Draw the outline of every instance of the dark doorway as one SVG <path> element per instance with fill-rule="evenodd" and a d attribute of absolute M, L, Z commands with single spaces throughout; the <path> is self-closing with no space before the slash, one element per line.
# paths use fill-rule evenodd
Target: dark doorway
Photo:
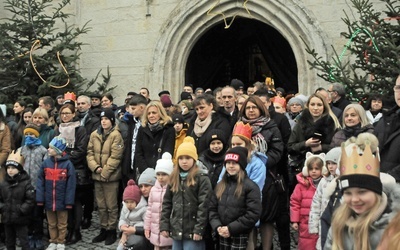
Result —
<path fill-rule="evenodd" d="M 261 22 L 254 20 L 241 18 L 237 18 L 229 29 L 224 29 L 224 24 L 222 22 L 214 26 L 200 38 L 193 48 L 189 56 L 185 72 L 185 82 L 193 84 L 194 88 L 199 87 L 215 89 L 217 87 L 229 85 L 230 81 L 235 78 L 242 80 L 247 86 L 257 81 L 264 82 L 266 77 L 272 77 L 275 83 L 275 87 L 282 87 L 287 91 L 298 91 L 298 74 L 297 67 L 293 52 L 289 44 L 283 36 L 275 29 Z"/>

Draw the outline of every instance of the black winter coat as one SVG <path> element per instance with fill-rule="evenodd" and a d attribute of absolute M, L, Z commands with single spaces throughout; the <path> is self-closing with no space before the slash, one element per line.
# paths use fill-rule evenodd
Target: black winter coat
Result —
<path fill-rule="evenodd" d="M 223 149 L 220 153 L 221 154 L 215 154 L 208 149 L 209 150 L 204 151 L 199 157 L 199 161 L 198 165 L 203 164 L 206 169 L 207 169 L 209 178 L 211 182 L 212 188 L 214 190 L 218 182 L 219 176 L 224 166 L 224 159 L 225 151 L 227 150 Z"/>
<path fill-rule="evenodd" d="M 400 109 L 397 105 L 396 107 L 383 114 L 383 116 L 378 122 L 375 127 L 375 134 L 378 138 L 379 142 L 379 148 L 381 161 L 380 166 L 381 167 L 380 171 L 392 175 L 396 180 L 396 182 L 400 182 L 400 156 L 399 152 L 400 144 Z"/>
<path fill-rule="evenodd" d="M 215 232 L 219 226 L 228 226 L 231 236 L 239 236 L 239 234 L 247 234 L 253 229 L 261 214 L 261 204 L 260 200 L 261 194 L 258 186 L 246 176 L 243 181 L 243 189 L 240 197 L 236 197 L 235 194 L 237 183 L 236 176 L 228 176 L 227 173 L 224 177 L 227 183 L 226 188 L 219 201 L 215 193 L 212 194 L 209 212 L 210 225 Z"/>
<path fill-rule="evenodd" d="M 230 126 L 228 120 L 220 115 L 219 113 L 213 113 L 212 116 L 212 120 L 210 124 L 206 130 L 201 137 L 197 137 L 193 130 L 195 125 L 195 121 L 197 117 L 197 114 L 193 117 L 189 125 L 189 128 L 186 135 L 189 136 L 193 137 L 195 141 L 195 145 L 197 149 L 197 153 L 199 154 L 209 148 L 209 145 L 207 145 L 207 140 L 211 135 L 210 136 L 210 131 L 214 129 L 218 129 L 222 130 L 226 132 L 225 135 L 226 137 L 224 141 L 228 141 L 228 139 L 232 132 L 232 130 L 230 130 Z"/>
<path fill-rule="evenodd" d="M 0 186 L 0 209 L 2 216 L 2 222 L 6 224 L 14 224 L 25 225 L 29 224 L 31 212 L 34 206 L 35 202 L 35 194 L 34 189 L 31 183 L 29 175 L 24 171 L 19 174 L 12 179 L 7 173 L 6 180 Z"/>
<path fill-rule="evenodd" d="M 83 125 L 86 130 L 86 133 L 89 139 L 91 133 L 94 131 L 98 130 L 97 129 L 100 125 L 100 118 L 98 117 L 89 109 L 87 114 L 81 119 L 84 119 L 84 123 Z"/>
<path fill-rule="evenodd" d="M 263 126 L 261 132 L 260 132 L 264 138 L 267 143 L 268 147 L 266 154 L 268 158 L 267 163 L 267 169 L 271 171 L 276 172 L 277 165 L 283 155 L 284 149 L 284 142 L 283 142 L 281 134 L 278 128 L 276 123 L 272 120 L 271 120 Z"/>
<path fill-rule="evenodd" d="M 175 142 L 175 131 L 171 123 L 169 123 L 164 125 L 163 129 L 160 130 L 154 133 L 151 132 L 148 126 L 144 127 L 140 127 L 138 133 L 136 143 L 135 156 L 134 163 L 135 161 L 135 166 L 139 171 L 141 173 L 148 168 L 155 168 L 157 160 L 161 158 L 162 154 L 165 152 L 169 152 L 173 156 L 174 152 Z M 160 145 L 161 141 L 161 152 L 158 151 Z"/>
<path fill-rule="evenodd" d="M 124 141 L 124 150 L 123 157 L 121 163 L 121 167 L 122 175 L 128 178 L 129 179 L 135 179 L 136 181 L 135 171 L 133 171 L 131 167 L 132 163 L 131 159 L 132 149 L 132 143 L 133 135 L 136 123 L 141 121 L 140 120 L 136 120 L 132 115 L 129 115 L 125 114 L 119 125 L 118 125 L 121 132 L 122 137 Z M 137 139 L 136 142 L 137 144 Z"/>

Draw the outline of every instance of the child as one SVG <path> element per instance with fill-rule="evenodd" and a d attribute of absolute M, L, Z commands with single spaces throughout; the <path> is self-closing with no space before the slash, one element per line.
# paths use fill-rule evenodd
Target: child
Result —
<path fill-rule="evenodd" d="M 146 241 L 144 237 L 136 234 L 136 226 L 140 227 L 143 226 L 143 221 L 147 206 L 147 202 L 141 194 L 139 188 L 131 178 L 128 182 L 123 194 L 123 205 L 120 216 L 118 228 L 122 231 L 122 234 L 117 250 L 122 250 L 126 247 L 132 250 L 136 249 L 138 250 L 145 249 Z"/>
<path fill-rule="evenodd" d="M 318 234 L 310 234 L 308 225 L 310 209 L 311 209 L 311 203 L 317 187 L 323 175 L 327 173 L 325 165 L 325 153 L 318 154 L 317 156 L 307 151 L 305 163 L 302 172 L 296 175 L 298 183 L 293 192 L 290 199 L 290 215 L 293 229 L 299 232 L 298 249 L 315 249 L 318 238 Z"/>
<path fill-rule="evenodd" d="M 399 207 L 400 195 L 400 186 L 395 183 L 395 179 L 391 176 L 380 172 L 379 152 L 373 153 L 372 147 L 367 139 L 362 145 L 358 142 L 346 146 L 342 145 L 342 151 L 340 163 L 340 171 L 341 175 L 338 180 L 343 202 L 336 210 L 332 218 L 332 222 L 324 248 L 325 249 L 376 249 L 389 222 L 396 214 Z M 357 137 L 358 141 L 361 134 Z"/>
<path fill-rule="evenodd" d="M 159 159 L 155 168 L 155 172 L 157 176 L 157 180 L 154 186 L 151 190 L 146 213 L 144 226 L 146 239 L 147 237 L 154 246 L 154 249 L 171 249 L 172 244 L 172 240 L 170 238 L 166 238 L 160 234 L 160 220 L 161 216 L 163 199 L 169 183 L 169 178 L 173 170 L 173 166 L 172 157 L 167 151 L 162 155 L 162 159 Z"/>
<path fill-rule="evenodd" d="M 172 120 L 174 124 L 175 134 L 175 143 L 174 156 L 176 156 L 176 152 L 178 148 L 183 141 L 186 136 L 186 132 L 188 128 L 188 124 L 184 122 L 184 119 L 182 115 L 180 114 L 175 114 L 172 116 Z M 177 162 L 175 157 L 173 160 L 174 164 L 174 166 Z"/>
<path fill-rule="evenodd" d="M 309 221 L 309 234 L 315 234 L 319 233 L 318 241 L 317 242 L 316 249 L 322 249 L 321 244 L 321 233 L 320 226 L 321 228 L 320 220 L 321 216 L 327 205 L 329 201 L 329 197 L 323 195 L 328 185 L 334 178 L 338 176 L 338 170 L 337 166 L 339 158 L 341 153 L 341 147 L 337 147 L 330 150 L 326 155 L 325 159 L 328 170 L 328 176 L 324 176 L 321 180 L 318 186 L 316 193 L 315 193 L 312 201 L 310 214 Z"/>
<path fill-rule="evenodd" d="M 221 181 L 219 182 L 211 199 L 210 212 L 209 216 L 212 229 L 216 232 L 219 238 L 220 249 L 246 249 L 249 234 L 260 217 L 261 213 L 261 193 L 257 185 L 247 177 L 245 170 L 247 163 L 248 150 L 243 147 L 235 147 L 227 151 L 225 158 L 225 163 L 226 173 Z"/>
<path fill-rule="evenodd" d="M 165 237 L 171 237 L 173 240 L 173 249 L 186 249 L 190 250 L 205 249 L 203 238 L 204 231 L 208 221 L 208 203 L 211 193 L 211 184 L 209 178 L 200 170 L 196 164 L 198 157 L 193 137 L 186 137 L 177 150 L 178 166 L 174 168 L 170 178 L 170 183 L 164 197 L 162 209 L 162 216 L 160 224 L 161 235 Z"/>
<path fill-rule="evenodd" d="M 209 148 L 200 154 L 198 164 L 202 164 L 204 168 L 208 170 L 208 176 L 210 179 L 213 190 L 216 186 L 221 172 L 223 168 L 225 154 L 227 146 L 226 136 L 224 135 L 224 131 L 217 129 L 212 129 L 208 135 L 207 141 L 207 145 L 209 145 Z"/>
<path fill-rule="evenodd" d="M 6 168 L 6 173 L 5 180 L 0 187 L 0 209 L 2 217 L 1 218 L 3 223 L 5 224 L 6 244 L 7 249 L 16 249 L 16 237 L 17 235 L 20 243 L 19 246 L 23 249 L 29 249 L 28 236 L 28 224 L 30 219 L 31 211 L 34 206 L 34 190 L 31 184 L 29 176 L 23 169 L 24 159 L 20 153 L 20 151 L 12 151 L 10 154 L 5 164 Z"/>
<path fill-rule="evenodd" d="M 72 163 L 68 158 L 64 151 L 66 147 L 66 142 L 64 138 L 58 136 L 53 138 L 49 144 L 48 154 L 49 158 L 44 161 L 39 172 L 36 193 L 36 201 L 39 206 L 45 206 L 50 236 L 48 250 L 61 249 L 65 249 L 65 240 L 67 229 L 67 223 L 68 213 L 67 209 L 72 209 L 74 203 L 76 184 L 76 179 L 74 167 Z"/>

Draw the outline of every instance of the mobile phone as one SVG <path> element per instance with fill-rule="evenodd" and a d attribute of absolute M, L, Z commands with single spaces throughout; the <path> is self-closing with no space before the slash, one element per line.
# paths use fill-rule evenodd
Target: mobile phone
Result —
<path fill-rule="evenodd" d="M 321 141 L 322 139 L 322 134 L 318 133 L 315 132 L 313 136 L 314 139 L 317 139 Z"/>

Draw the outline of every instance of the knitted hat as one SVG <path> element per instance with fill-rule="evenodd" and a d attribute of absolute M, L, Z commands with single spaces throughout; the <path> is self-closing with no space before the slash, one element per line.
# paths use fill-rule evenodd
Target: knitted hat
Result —
<path fill-rule="evenodd" d="M 10 153 L 5 164 L 6 168 L 8 166 L 13 166 L 19 170 L 19 172 L 21 172 L 25 169 L 23 169 L 24 162 L 24 158 L 21 154 L 21 153 L 20 149 L 16 150 L 15 150 Z"/>
<path fill-rule="evenodd" d="M 186 107 L 190 110 L 193 110 L 193 106 L 192 102 L 191 102 L 187 100 L 182 100 L 181 103 L 184 103 Z"/>
<path fill-rule="evenodd" d="M 244 87 L 244 85 L 242 81 L 238 79 L 232 79 L 230 85 L 232 87 L 236 90 L 241 89 L 245 88 Z"/>
<path fill-rule="evenodd" d="M 169 175 L 172 173 L 173 169 L 173 165 L 172 156 L 170 153 L 166 152 L 164 154 L 163 152 L 162 158 L 157 160 L 156 166 L 155 169 L 155 173 L 165 173 Z"/>
<path fill-rule="evenodd" d="M 58 155 L 61 155 L 64 151 L 66 148 L 66 141 L 63 137 L 57 136 L 53 138 L 49 144 L 49 147 L 55 150 Z"/>
<path fill-rule="evenodd" d="M 184 123 L 184 119 L 182 115 L 178 113 L 179 114 L 174 114 L 172 117 L 172 121 L 175 123 L 173 124 L 178 123 L 182 123 L 182 124 Z"/>
<path fill-rule="evenodd" d="M 195 160 L 196 161 L 198 160 L 198 156 L 196 147 L 195 146 L 194 140 L 192 137 L 188 136 L 186 137 L 185 137 L 183 142 L 178 148 L 176 154 L 176 158 L 178 158 L 181 156 L 185 156 L 183 155 L 189 156 Z"/>
<path fill-rule="evenodd" d="M 297 104 L 299 104 L 303 109 L 304 107 L 304 103 L 301 98 L 294 96 L 296 97 L 291 98 L 288 102 L 288 104 L 289 106 L 296 103 Z"/>
<path fill-rule="evenodd" d="M 339 163 L 339 161 L 341 153 L 341 149 L 340 147 L 336 147 L 332 149 L 326 154 L 325 159 L 326 163 L 328 161 L 330 161 L 337 164 Z"/>
<path fill-rule="evenodd" d="M 133 179 L 130 179 L 128 182 L 126 187 L 123 193 L 123 201 L 130 200 L 132 200 L 136 202 L 137 205 L 140 201 L 141 197 L 141 192 L 139 188 Z"/>
<path fill-rule="evenodd" d="M 195 89 L 195 93 L 198 93 L 196 92 L 200 91 L 204 92 L 204 89 L 200 87 L 199 87 Z"/>
<path fill-rule="evenodd" d="M 24 135 L 26 135 L 28 133 L 34 134 L 36 138 L 38 138 L 40 134 L 40 127 L 39 127 L 36 125 L 32 123 L 28 123 L 30 124 L 27 124 L 24 130 Z"/>
<path fill-rule="evenodd" d="M 192 96 L 191 93 L 187 92 L 182 92 L 180 96 L 181 98 L 180 97 L 181 102 L 183 100 L 192 100 Z"/>
<path fill-rule="evenodd" d="M 371 150 L 370 141 L 365 141 L 362 146 L 358 144 L 352 143 L 345 147 L 344 142 L 342 145 L 342 152 L 340 160 L 340 171 L 341 175 L 339 178 L 339 186 L 342 191 L 346 189 L 351 187 L 355 187 L 367 189 L 372 191 L 380 195 L 382 194 L 383 186 L 380 177 L 380 167 L 379 150 L 377 149 L 375 155 Z M 363 151 L 362 147 L 365 149 Z"/>
<path fill-rule="evenodd" d="M 114 127 L 115 123 L 115 116 L 114 111 L 110 108 L 107 108 L 103 109 L 103 110 L 100 115 L 100 118 L 105 117 L 107 117 L 111 122 Z"/>
<path fill-rule="evenodd" d="M 248 152 L 247 148 L 238 146 L 240 147 L 235 147 L 230 149 L 226 152 L 225 157 L 224 163 L 226 163 L 228 161 L 233 161 L 239 164 L 242 170 L 245 170 L 248 162 L 247 157 L 248 156 Z"/>
<path fill-rule="evenodd" d="M 162 105 L 164 108 L 169 107 L 173 106 L 172 105 L 172 102 L 170 96 L 168 95 L 162 95 L 160 98 L 160 102 L 161 100 Z"/>
<path fill-rule="evenodd" d="M 154 186 L 155 185 L 156 177 L 155 170 L 152 168 L 148 168 L 144 171 L 143 171 L 139 178 L 138 183 L 138 185 L 144 185 L 142 184 Z"/>
<path fill-rule="evenodd" d="M 303 169 L 302 168 L 302 173 L 305 177 L 309 176 L 308 171 L 308 164 L 312 159 L 317 158 L 321 159 L 323 163 L 322 170 L 322 175 L 326 175 L 328 172 L 327 167 L 326 169 L 325 158 L 325 153 L 321 153 L 317 155 L 318 154 L 312 154 L 311 152 L 307 152 L 306 155 L 306 157 Z"/>
<path fill-rule="evenodd" d="M 207 135 L 206 141 L 207 145 L 210 145 L 211 142 L 215 140 L 220 140 L 222 142 L 224 149 L 227 144 L 227 139 L 223 130 L 217 129 L 212 129 Z"/>

